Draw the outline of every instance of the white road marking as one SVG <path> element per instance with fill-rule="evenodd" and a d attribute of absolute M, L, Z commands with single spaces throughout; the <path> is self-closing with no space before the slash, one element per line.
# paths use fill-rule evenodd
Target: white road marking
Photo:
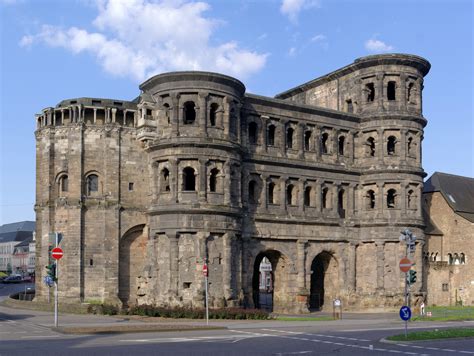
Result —
<path fill-rule="evenodd" d="M 32 338 L 51 338 L 60 337 L 60 335 L 38 335 L 34 336 L 24 336 L 20 337 L 23 339 Z"/>
<path fill-rule="evenodd" d="M 301 332 L 297 332 L 281 330 L 273 329 L 260 329 L 262 330 L 274 332 L 302 335 L 313 336 L 324 337 L 331 338 L 335 338 L 344 340 L 359 341 L 364 342 L 368 342 L 371 340 L 364 339 L 360 339 L 348 337 L 338 336 L 319 334 L 313 334 Z"/>
<path fill-rule="evenodd" d="M 312 351 L 295 351 L 297 352 L 293 352 L 277 353 L 276 355 L 280 356 L 287 355 L 292 355 L 303 354 L 312 353 Z"/>

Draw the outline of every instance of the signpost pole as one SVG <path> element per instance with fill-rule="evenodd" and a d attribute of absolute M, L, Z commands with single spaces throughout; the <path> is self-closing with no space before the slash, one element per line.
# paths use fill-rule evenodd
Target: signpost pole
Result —
<path fill-rule="evenodd" d="M 209 322 L 209 315 L 208 296 L 208 270 L 207 261 L 205 261 L 203 267 L 203 274 L 205 278 L 205 298 L 206 316 L 206 323 L 208 326 Z"/>
<path fill-rule="evenodd" d="M 58 325 L 58 259 L 55 259 L 55 277 L 56 281 L 54 283 L 55 288 L 54 295 L 55 299 L 54 304 L 54 324 L 57 329 Z M 55 239 L 56 239 L 55 243 L 55 247 L 58 247 L 58 233 L 55 233 Z"/>

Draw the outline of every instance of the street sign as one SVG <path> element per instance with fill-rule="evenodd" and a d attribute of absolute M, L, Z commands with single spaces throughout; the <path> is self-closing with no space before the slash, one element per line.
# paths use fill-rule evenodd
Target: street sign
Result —
<path fill-rule="evenodd" d="M 57 260 L 61 259 L 63 256 L 63 250 L 61 248 L 57 247 L 53 249 L 52 248 L 51 254 L 52 258 L 56 259 Z"/>
<path fill-rule="evenodd" d="M 409 271 L 410 270 L 412 266 L 412 262 L 407 258 L 402 258 L 399 263 L 400 270 L 405 273 Z"/>
<path fill-rule="evenodd" d="M 202 269 L 203 275 L 204 277 L 208 277 L 208 268 L 207 264 L 204 264 Z"/>
<path fill-rule="evenodd" d="M 407 306 L 402 306 L 400 309 L 399 314 L 401 319 L 405 321 L 409 320 L 410 319 L 412 314 L 411 309 Z"/>

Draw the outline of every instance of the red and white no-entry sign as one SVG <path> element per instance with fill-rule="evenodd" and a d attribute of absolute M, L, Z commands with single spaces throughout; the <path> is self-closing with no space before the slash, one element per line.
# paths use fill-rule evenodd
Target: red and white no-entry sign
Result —
<path fill-rule="evenodd" d="M 410 259 L 406 258 L 402 258 L 399 263 L 400 270 L 405 273 L 407 272 L 411 269 L 412 265 L 412 263 Z"/>
<path fill-rule="evenodd" d="M 207 264 L 204 264 L 203 266 L 202 273 L 203 271 L 203 276 L 206 277 L 208 277 L 208 268 Z"/>
<path fill-rule="evenodd" d="M 56 247 L 52 249 L 51 254 L 52 258 L 56 259 L 57 260 L 61 259 L 63 256 L 63 251 L 60 247 Z"/>

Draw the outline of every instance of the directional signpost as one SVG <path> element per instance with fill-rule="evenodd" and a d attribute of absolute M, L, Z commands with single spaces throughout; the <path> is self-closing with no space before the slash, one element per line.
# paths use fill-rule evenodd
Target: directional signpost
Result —
<path fill-rule="evenodd" d="M 407 321 L 411 318 L 412 314 L 411 309 L 407 306 L 402 306 L 400 309 L 399 314 L 401 319 L 405 321 Z"/>
<path fill-rule="evenodd" d="M 54 283 L 55 288 L 54 295 L 55 299 L 54 304 L 54 322 L 56 329 L 58 326 L 58 261 L 62 258 L 64 254 L 62 249 L 58 245 L 62 238 L 62 234 L 58 233 L 53 233 L 55 238 L 55 247 L 51 251 L 51 257 L 55 260 L 55 264 L 47 266 L 47 267 L 53 275 L 48 276 Z M 44 280 L 47 284 L 49 281 Z"/>
<path fill-rule="evenodd" d="M 399 265 L 401 272 L 405 273 L 405 305 L 401 307 L 400 311 L 400 315 L 401 319 L 405 321 L 405 337 L 407 337 L 407 321 L 411 318 L 410 299 L 410 285 L 416 283 L 416 271 L 411 269 L 414 265 L 411 259 L 410 259 L 415 252 L 416 246 L 416 236 L 407 228 L 401 232 L 400 241 L 405 241 L 405 257 L 400 260 Z"/>

